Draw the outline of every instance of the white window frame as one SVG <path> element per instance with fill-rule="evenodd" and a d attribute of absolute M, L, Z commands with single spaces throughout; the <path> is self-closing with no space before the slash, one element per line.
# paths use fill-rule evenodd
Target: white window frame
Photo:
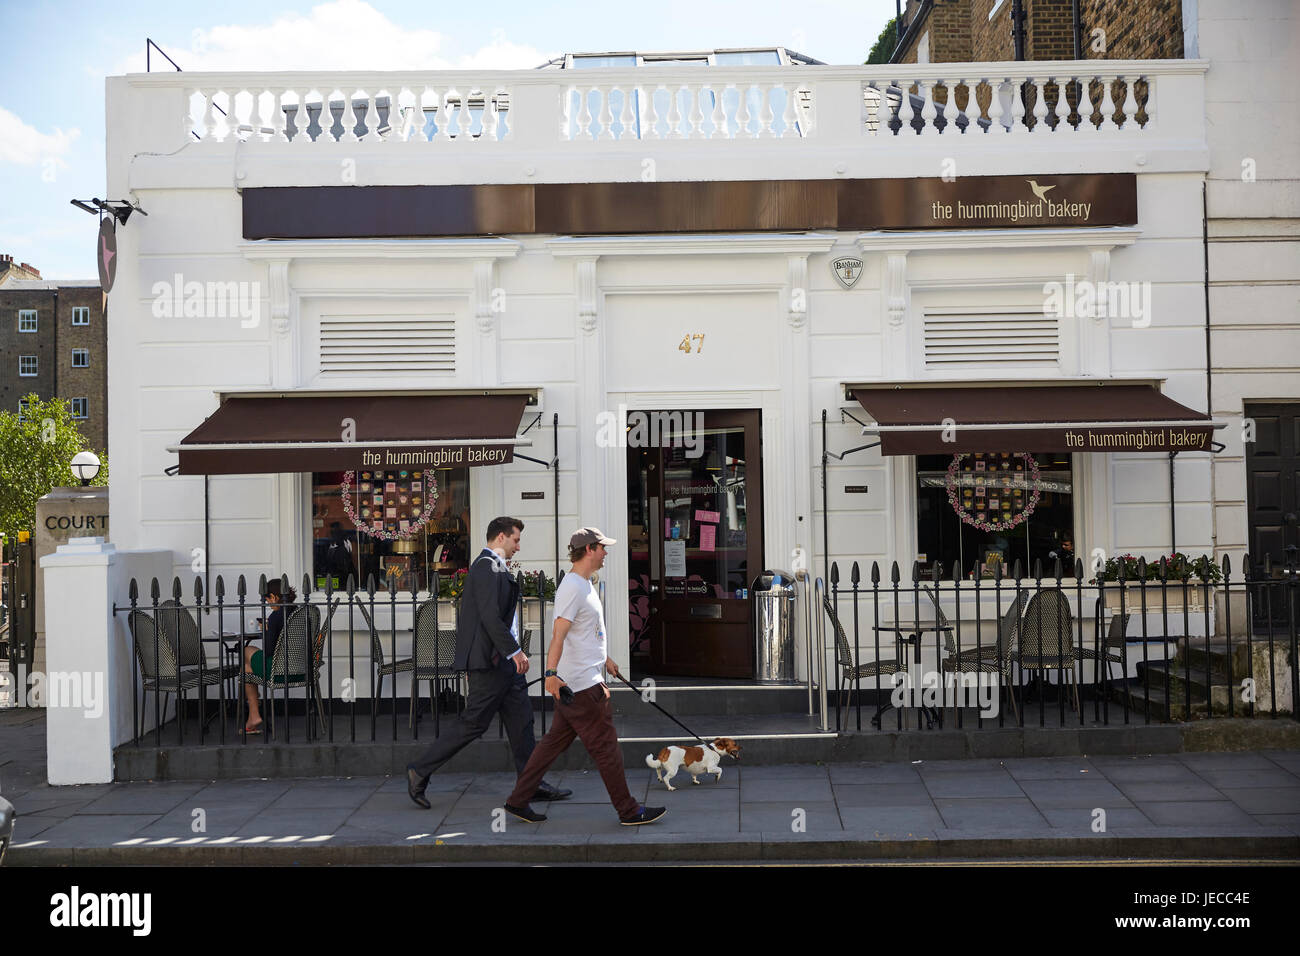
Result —
<path fill-rule="evenodd" d="M 79 397 L 70 399 L 72 410 L 72 418 L 78 420 L 84 420 L 88 418 L 88 399 L 85 397 Z M 81 413 L 77 414 L 77 404 L 81 402 Z"/>
<path fill-rule="evenodd" d="M 72 309 L 72 319 L 71 324 L 74 326 L 90 326 L 90 308 L 83 306 L 74 306 Z"/>
<path fill-rule="evenodd" d="M 18 311 L 18 331 L 21 333 L 37 333 L 39 329 L 39 314 L 38 310 L 31 310 L 23 309 Z M 24 321 L 29 318 L 31 321 L 31 328 L 24 328 Z"/>
<path fill-rule="evenodd" d="M 18 370 L 19 377 L 38 377 L 39 373 L 39 363 L 38 356 L 34 355 L 20 355 L 18 358 Z M 30 360 L 32 364 L 32 371 L 29 372 L 23 371 L 25 360 Z"/>
<path fill-rule="evenodd" d="M 29 409 L 29 401 L 25 399 L 20 399 L 18 403 L 18 417 L 19 421 L 26 421 L 27 413 Z"/>
<path fill-rule="evenodd" d="M 72 368 L 90 368 L 90 354 L 89 349 L 83 348 L 75 348 L 71 350 L 72 354 Z M 79 364 L 78 360 L 79 355 L 85 360 Z"/>

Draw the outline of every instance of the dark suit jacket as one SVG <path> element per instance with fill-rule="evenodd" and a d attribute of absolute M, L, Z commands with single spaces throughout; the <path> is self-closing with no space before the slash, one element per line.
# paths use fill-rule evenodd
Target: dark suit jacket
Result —
<path fill-rule="evenodd" d="M 453 664 L 454 670 L 489 669 L 495 666 L 491 658 L 495 652 L 503 659 L 517 652 L 520 647 L 509 631 L 519 596 L 519 588 L 513 576 L 500 570 L 492 553 L 484 550 L 471 564 L 461 599 L 455 658 Z"/>

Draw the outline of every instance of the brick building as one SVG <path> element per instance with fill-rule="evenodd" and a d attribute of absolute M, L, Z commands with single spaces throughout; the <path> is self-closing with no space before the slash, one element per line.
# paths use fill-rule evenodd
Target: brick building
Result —
<path fill-rule="evenodd" d="M 69 400 L 81 434 L 92 449 L 103 452 L 107 447 L 106 299 L 96 280 L 43 280 L 38 270 L 25 263 L 15 265 L 8 255 L 0 257 L 0 408 L 18 412 L 21 397 L 34 392 L 42 399 L 57 397 Z"/>
<path fill-rule="evenodd" d="M 1180 59 L 1184 54 L 1183 0 L 1053 0 L 1020 0 L 1024 18 L 1024 60 L 1076 60 L 1074 8 L 1078 7 L 1078 59 Z M 899 32 L 900 41 L 891 63 L 992 62 L 1016 60 L 1011 18 L 1015 0 L 908 0 Z"/>

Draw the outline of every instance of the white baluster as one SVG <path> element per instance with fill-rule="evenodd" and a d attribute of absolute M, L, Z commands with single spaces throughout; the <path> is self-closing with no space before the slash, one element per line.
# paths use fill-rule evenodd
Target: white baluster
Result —
<path fill-rule="evenodd" d="M 783 127 L 780 138 L 795 138 L 799 137 L 798 122 L 798 114 L 796 102 L 797 90 L 791 88 L 787 88 L 785 84 L 780 84 L 780 88 L 786 93 L 786 101 L 782 116 Z"/>
<path fill-rule="evenodd" d="M 288 142 L 288 137 L 286 131 L 287 120 L 284 100 L 286 91 L 282 88 L 275 88 L 271 89 L 272 97 L 272 115 L 270 124 L 273 131 L 271 139 L 276 142 Z"/>
<path fill-rule="evenodd" d="M 601 140 L 615 140 L 615 135 L 613 130 L 614 118 L 612 104 L 612 95 L 614 87 L 608 87 L 600 88 L 599 93 L 601 105 L 598 120 L 601 128 L 597 138 Z"/>
<path fill-rule="evenodd" d="M 689 139 L 705 139 L 706 135 L 703 128 L 704 118 L 701 103 L 701 99 L 704 87 L 700 85 L 692 85 L 687 87 L 690 95 L 691 105 L 689 118 L 690 124 Z"/>
<path fill-rule="evenodd" d="M 898 135 L 902 136 L 914 132 L 911 124 L 916 112 L 909 92 L 911 84 L 906 80 L 900 82 L 901 94 L 899 117 L 901 124 Z"/>
<path fill-rule="evenodd" d="M 628 140 L 638 138 L 638 132 L 636 128 L 636 117 L 633 105 L 637 89 L 635 85 L 620 85 L 619 89 L 622 95 L 622 102 L 619 117 L 620 130 L 619 139 Z"/>
<path fill-rule="evenodd" d="M 1112 85 L 1115 77 L 1103 77 L 1102 81 L 1104 90 L 1101 108 L 1102 117 L 1101 128 L 1109 126 L 1113 127 L 1117 125 L 1114 120 L 1115 106 L 1113 99 Z"/>
<path fill-rule="evenodd" d="M 377 89 L 369 91 L 362 91 L 366 107 L 364 125 L 365 131 L 361 138 L 361 142 L 374 143 L 383 141 L 378 131 L 380 127 L 377 103 L 379 98 Z"/>
<path fill-rule="evenodd" d="M 938 80 L 931 82 L 920 81 L 919 92 L 923 101 L 921 116 L 923 122 L 922 133 L 935 129 L 935 120 L 938 114 L 938 110 L 934 98 L 934 88 L 943 81 Z"/>
<path fill-rule="evenodd" d="M 354 108 L 354 96 L 356 92 L 355 88 L 350 90 L 340 90 L 344 98 L 343 102 L 342 123 L 343 129 L 338 141 L 348 143 L 354 143 L 360 141 L 355 132 L 357 121 Z"/>
<path fill-rule="evenodd" d="M 422 100 L 426 87 L 413 85 L 408 89 L 412 96 L 412 105 L 404 107 L 400 107 L 398 119 L 400 126 L 398 130 L 399 138 L 405 143 L 421 143 L 427 140 L 424 133 L 425 116 L 423 109 Z M 399 91 L 399 107 L 402 95 Z"/>
<path fill-rule="evenodd" d="M 214 141 L 223 141 L 225 137 L 219 128 L 219 124 L 221 123 L 219 109 L 216 100 L 221 91 L 219 90 L 213 90 L 207 102 L 206 124 Z"/>
<path fill-rule="evenodd" d="M 665 86 L 661 83 L 649 89 L 647 100 L 646 123 L 643 127 L 643 138 L 657 139 L 661 138 L 658 125 L 660 119 L 657 104 L 657 95 Z"/>
<path fill-rule="evenodd" d="M 774 129 L 775 115 L 771 101 L 773 86 L 758 85 L 762 104 L 761 119 L 759 134 L 760 138 L 774 138 L 776 134 Z"/>
<path fill-rule="evenodd" d="M 457 100 L 459 92 L 450 88 L 440 95 L 440 107 L 436 116 L 436 122 L 438 129 L 436 136 L 437 141 L 443 143 L 450 143 L 453 139 L 452 129 L 455 123 L 453 105 Z"/>
<path fill-rule="evenodd" d="M 1085 75 L 1078 78 L 1080 85 L 1080 122 L 1077 129 L 1081 131 L 1086 130 L 1094 130 L 1098 128 L 1092 124 L 1092 116 L 1096 108 L 1093 98 L 1091 87 L 1094 77 Z"/>
<path fill-rule="evenodd" d="M 185 101 L 186 106 L 185 125 L 185 135 L 187 139 L 192 135 L 197 134 L 199 143 L 203 141 L 207 134 L 204 117 L 206 109 L 206 97 L 202 90 L 195 88 L 188 91 Z M 193 99 L 195 95 L 201 96 L 202 100 L 197 118 L 193 115 Z"/>
<path fill-rule="evenodd" d="M 749 106 L 749 84 L 737 87 L 738 96 L 736 118 L 738 124 L 736 138 L 743 139 L 754 139 L 754 134 L 750 127 L 752 118 Z"/>
<path fill-rule="evenodd" d="M 1035 102 L 1032 114 L 1034 118 L 1033 132 L 1037 133 L 1050 132 L 1050 130 L 1046 125 L 1046 120 L 1048 113 L 1046 92 L 1047 80 L 1041 79 L 1027 78 L 1026 83 L 1032 83 L 1035 91 Z"/>
<path fill-rule="evenodd" d="M 988 80 L 991 92 L 989 110 L 990 132 L 1005 132 L 1005 127 L 1002 122 L 1003 111 L 1002 98 L 1002 88 L 1005 82 L 1001 77 L 994 80 Z"/>
<path fill-rule="evenodd" d="M 499 136 L 500 114 L 498 110 L 498 97 L 500 93 L 500 89 L 489 95 L 485 90 L 484 95 L 484 108 L 482 116 L 482 137 L 484 141 L 494 142 L 498 140 Z"/>
<path fill-rule="evenodd" d="M 713 99 L 713 108 L 709 117 L 714 128 L 709 135 L 709 139 L 723 139 L 728 138 L 727 119 L 724 104 L 724 99 L 728 85 L 709 84 L 708 88 Z"/>
<path fill-rule="evenodd" d="M 679 102 L 679 96 L 682 88 L 681 83 L 669 88 L 669 109 L 667 117 L 669 139 L 681 139 L 686 137 L 682 127 L 682 119 Z"/>
<path fill-rule="evenodd" d="M 472 114 L 471 109 L 472 87 L 468 86 L 461 95 L 458 111 L 458 129 L 456 137 L 457 143 L 468 144 L 474 140 L 472 133 Z"/>
<path fill-rule="evenodd" d="M 1136 77 L 1130 75 L 1124 77 L 1127 89 L 1123 107 L 1124 113 L 1124 121 L 1122 129 L 1125 133 L 1136 133 L 1140 128 L 1136 118 L 1138 107 L 1135 89 L 1136 85 Z"/>
<path fill-rule="evenodd" d="M 309 132 L 310 118 L 307 108 L 307 98 L 309 91 L 305 89 L 300 92 L 294 90 L 290 90 L 296 97 L 296 104 L 291 123 L 294 132 L 291 141 L 292 147 L 301 149 L 311 145 L 311 140 Z"/>
<path fill-rule="evenodd" d="M 1019 135 L 1028 131 L 1023 123 L 1023 119 L 1026 113 L 1023 95 L 1023 86 L 1026 81 L 1022 78 L 1017 81 L 1011 81 L 1010 85 L 1011 97 L 1011 114 L 1012 122 L 1007 132 Z"/>
<path fill-rule="evenodd" d="M 1144 82 L 1147 88 L 1147 96 L 1145 104 L 1142 108 L 1146 115 L 1146 122 L 1142 129 L 1150 130 L 1153 129 L 1154 115 L 1156 100 L 1156 78 L 1149 76 L 1140 76 L 1137 78 Z"/>

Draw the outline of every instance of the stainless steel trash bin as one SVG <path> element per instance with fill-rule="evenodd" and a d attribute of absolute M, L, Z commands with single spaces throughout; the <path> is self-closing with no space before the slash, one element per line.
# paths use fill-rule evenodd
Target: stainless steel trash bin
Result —
<path fill-rule="evenodd" d="M 794 574 L 786 571 L 766 570 L 752 582 L 751 588 L 754 604 L 753 616 L 755 641 L 756 681 L 766 683 L 789 683 L 795 680 L 794 664 L 796 593 Z"/>

